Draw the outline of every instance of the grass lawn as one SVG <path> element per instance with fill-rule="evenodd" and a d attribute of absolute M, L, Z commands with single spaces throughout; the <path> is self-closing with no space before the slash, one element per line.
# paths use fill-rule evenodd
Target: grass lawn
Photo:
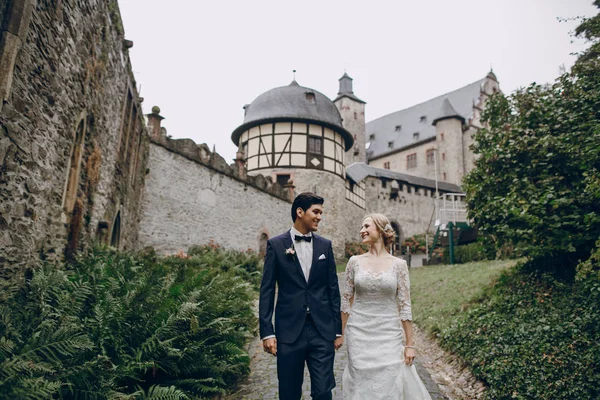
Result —
<path fill-rule="evenodd" d="M 436 265 L 413 268 L 410 271 L 412 308 L 415 322 L 418 326 L 431 334 L 437 332 L 448 324 L 451 317 L 465 308 L 471 302 L 478 299 L 481 295 L 483 289 L 488 286 L 497 279 L 501 272 L 515 265 L 518 260 L 503 260 L 501 261 L 485 261 L 451 265 Z"/>

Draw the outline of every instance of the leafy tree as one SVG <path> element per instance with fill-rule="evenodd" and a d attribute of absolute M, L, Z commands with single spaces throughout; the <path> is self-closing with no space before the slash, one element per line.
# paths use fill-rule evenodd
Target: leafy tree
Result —
<path fill-rule="evenodd" d="M 588 50 L 581 54 L 571 71 L 561 76 L 551 85 L 532 84 L 508 96 L 496 93 L 488 101 L 482 118 L 488 125 L 476 134 L 473 149 L 478 156 L 474 170 L 464 179 L 470 217 L 474 219 L 482 231 L 491 235 L 498 246 L 514 245 L 531 259 L 528 266 L 534 269 L 553 272 L 558 276 L 572 277 L 578 262 L 588 258 L 600 233 L 600 14 L 582 22 L 574 33 L 592 43 Z M 593 3 L 600 8 L 600 0 Z"/>

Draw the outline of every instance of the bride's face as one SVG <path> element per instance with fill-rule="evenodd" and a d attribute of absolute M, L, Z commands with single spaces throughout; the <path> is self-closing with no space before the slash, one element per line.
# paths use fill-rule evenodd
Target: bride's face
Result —
<path fill-rule="evenodd" d="M 369 244 L 373 244 L 380 240 L 381 240 L 381 236 L 373 220 L 369 217 L 364 220 L 360 232 L 362 243 Z"/>

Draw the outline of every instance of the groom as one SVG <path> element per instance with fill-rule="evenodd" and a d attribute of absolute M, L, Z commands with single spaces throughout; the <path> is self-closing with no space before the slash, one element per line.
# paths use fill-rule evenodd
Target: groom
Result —
<path fill-rule="evenodd" d="M 336 268 L 331 241 L 314 234 L 322 218 L 324 198 L 312 193 L 301 193 L 294 200 L 291 211 L 293 223 L 291 230 L 269 240 L 267 244 L 259 304 L 260 333 L 265 351 L 276 356 L 280 400 L 299 400 L 301 396 L 305 361 L 311 374 L 311 399 L 327 400 L 332 398 L 331 390 L 335 387 L 333 368 L 335 351 L 342 345 L 341 329 L 340 298 Z M 278 287 L 277 303 L 275 309 L 275 331 L 272 323 L 276 283 Z"/>

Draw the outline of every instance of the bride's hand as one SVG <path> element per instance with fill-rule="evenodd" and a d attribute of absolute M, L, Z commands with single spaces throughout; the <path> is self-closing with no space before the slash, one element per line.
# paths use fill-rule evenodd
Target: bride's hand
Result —
<path fill-rule="evenodd" d="M 412 366 L 415 356 L 415 349 L 412 347 L 405 347 L 404 349 L 404 353 L 405 363 L 410 366 Z"/>

